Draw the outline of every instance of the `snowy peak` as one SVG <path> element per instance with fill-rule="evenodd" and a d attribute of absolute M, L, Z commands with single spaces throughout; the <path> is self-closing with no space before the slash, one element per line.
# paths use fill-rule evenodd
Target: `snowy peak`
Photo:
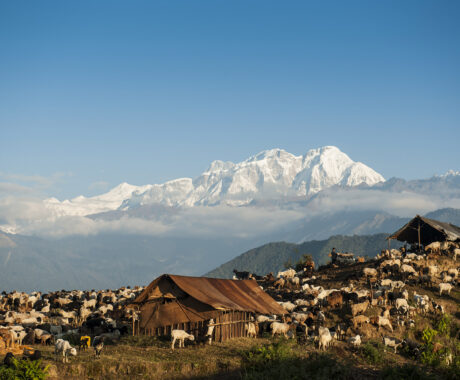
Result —
<path fill-rule="evenodd" d="M 265 150 L 239 163 L 227 162 L 217 160 L 212 162 L 208 169 L 195 179 L 185 178 L 169 181 L 163 184 L 136 186 L 125 183 L 120 184 L 107 193 L 89 198 L 81 196 L 61 202 L 54 198 L 45 200 L 45 205 L 54 211 L 55 215 L 85 215 L 119 209 L 127 209 L 141 205 L 154 204 L 176 207 L 211 206 L 221 204 L 240 206 L 248 204 L 254 200 L 269 199 L 282 199 L 287 196 L 308 197 L 332 186 L 356 186 L 364 183 L 370 186 L 385 180 L 381 175 L 362 163 L 353 161 L 350 157 L 333 146 L 327 146 L 310 150 L 304 155 L 296 156 L 281 149 Z"/>

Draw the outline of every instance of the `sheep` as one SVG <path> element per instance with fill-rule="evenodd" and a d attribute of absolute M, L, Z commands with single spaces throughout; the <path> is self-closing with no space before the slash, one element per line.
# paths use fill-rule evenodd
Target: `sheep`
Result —
<path fill-rule="evenodd" d="M 295 276 L 296 275 L 296 271 L 293 269 L 291 268 L 284 271 L 278 272 L 277 276 L 278 278 L 282 277 L 287 278 L 291 278 Z"/>
<path fill-rule="evenodd" d="M 291 312 L 291 317 L 300 324 L 304 324 L 308 317 L 308 315 L 304 313 L 293 312 L 292 314 Z"/>
<path fill-rule="evenodd" d="M 257 334 L 256 330 L 256 326 L 254 323 L 250 322 L 249 323 L 245 323 L 245 332 L 246 332 L 248 337 L 256 338 Z"/>
<path fill-rule="evenodd" d="M 310 302 L 307 300 L 302 299 L 298 299 L 294 301 L 294 304 L 297 306 L 310 306 Z"/>
<path fill-rule="evenodd" d="M 280 305 L 281 306 L 289 312 L 292 312 L 296 307 L 296 305 L 288 301 L 289 302 L 278 302 Z"/>
<path fill-rule="evenodd" d="M 457 257 L 457 255 L 460 255 L 460 250 L 459 248 L 455 248 L 453 251 L 453 260 L 455 261 Z"/>
<path fill-rule="evenodd" d="M 372 268 L 364 268 L 363 271 L 363 275 L 367 277 L 377 277 L 378 273 L 378 271 L 376 269 Z"/>
<path fill-rule="evenodd" d="M 400 340 L 395 338 L 389 337 L 382 337 L 384 345 L 389 347 L 393 347 L 395 351 L 395 353 L 397 353 L 397 349 L 403 342 Z"/>
<path fill-rule="evenodd" d="M 332 339 L 329 329 L 322 327 L 320 327 L 319 330 L 319 347 L 317 347 L 321 350 L 326 350 L 327 346 L 331 343 Z"/>
<path fill-rule="evenodd" d="M 260 315 L 256 317 L 256 321 L 259 323 L 261 323 L 269 321 L 273 321 L 275 320 L 267 316 L 263 315 Z"/>
<path fill-rule="evenodd" d="M 214 319 L 211 318 L 208 323 L 207 331 L 205 336 L 207 337 L 208 343 L 210 346 L 212 342 L 213 332 L 215 327 L 214 323 Z"/>
<path fill-rule="evenodd" d="M 379 331 L 381 326 L 386 327 L 392 332 L 393 332 L 393 328 L 391 323 L 389 319 L 384 317 L 378 316 L 371 318 L 372 325 L 373 324 L 374 324 L 378 326 L 378 329 Z"/>
<path fill-rule="evenodd" d="M 97 304 L 97 300 L 95 299 L 91 299 L 89 300 L 84 300 L 83 303 L 83 307 L 86 309 L 90 308 L 94 308 L 96 305 Z"/>
<path fill-rule="evenodd" d="M 99 359 L 102 352 L 104 345 L 105 336 L 96 336 L 93 341 L 93 345 L 95 352 L 95 358 L 98 359 Z"/>
<path fill-rule="evenodd" d="M 3 340 L 5 343 L 5 347 L 8 348 L 14 348 L 15 344 L 15 337 L 13 331 L 7 330 L 9 329 L 0 328 L 0 336 Z"/>
<path fill-rule="evenodd" d="M 440 283 L 439 286 L 439 295 L 441 296 L 443 291 L 446 291 L 450 296 L 450 292 L 453 288 L 453 286 L 451 284 L 447 283 Z"/>
<path fill-rule="evenodd" d="M 285 323 L 276 322 L 272 322 L 270 326 L 272 333 L 272 337 L 273 337 L 278 334 L 283 334 L 286 338 L 288 337 L 287 334 L 291 327 L 291 326 Z"/>
<path fill-rule="evenodd" d="M 58 354 L 62 354 L 63 358 L 63 363 L 65 363 L 69 361 L 68 357 L 70 356 L 74 356 L 78 355 L 76 349 L 72 347 L 68 341 L 62 339 L 58 339 L 55 343 L 55 348 L 56 362 L 57 360 L 57 356 Z"/>
<path fill-rule="evenodd" d="M 437 266 L 432 265 L 427 267 L 428 271 L 428 274 L 432 276 L 436 275 L 438 271 L 439 270 Z"/>
<path fill-rule="evenodd" d="M 369 323 L 370 321 L 370 320 L 367 316 L 361 315 L 360 315 L 353 318 L 352 317 L 352 321 L 354 328 L 355 329 L 356 329 L 361 325 L 365 323 Z"/>
<path fill-rule="evenodd" d="M 357 314 L 364 313 L 369 305 L 369 301 L 367 299 L 365 302 L 356 304 L 351 306 L 352 315 L 353 317 L 357 315 Z"/>
<path fill-rule="evenodd" d="M 341 307 L 343 302 L 343 297 L 341 293 L 336 291 L 332 293 L 326 298 L 328 305 L 332 308 L 337 307 Z"/>
<path fill-rule="evenodd" d="M 194 335 L 186 333 L 184 330 L 173 329 L 171 333 L 171 341 L 172 339 L 171 349 L 174 350 L 174 347 L 176 340 L 179 340 L 179 348 L 184 347 L 184 341 L 187 339 L 194 341 L 195 339 Z"/>
<path fill-rule="evenodd" d="M 43 334 L 39 337 L 40 342 L 42 345 L 51 344 L 54 337 L 50 334 L 47 333 Z"/>
<path fill-rule="evenodd" d="M 361 338 L 359 334 L 357 335 L 349 338 L 348 341 L 351 345 L 355 347 L 359 347 L 361 344 Z"/>
<path fill-rule="evenodd" d="M 415 269 L 411 266 L 406 264 L 402 264 L 400 268 L 400 271 L 405 274 L 416 274 L 416 273 Z"/>
<path fill-rule="evenodd" d="M 425 251 L 438 252 L 440 252 L 441 246 L 441 242 L 432 242 L 432 243 L 426 246 L 425 247 Z"/>
<path fill-rule="evenodd" d="M 395 306 L 398 311 L 400 308 L 404 308 L 406 310 L 410 309 L 406 299 L 402 298 L 398 298 L 397 300 L 396 298 Z"/>
<path fill-rule="evenodd" d="M 292 285 L 297 287 L 300 286 L 300 281 L 299 277 L 293 277 L 288 279 L 289 281 Z"/>
<path fill-rule="evenodd" d="M 446 283 L 451 283 L 453 281 L 453 277 L 445 273 L 444 273 L 442 277 L 442 281 Z"/>

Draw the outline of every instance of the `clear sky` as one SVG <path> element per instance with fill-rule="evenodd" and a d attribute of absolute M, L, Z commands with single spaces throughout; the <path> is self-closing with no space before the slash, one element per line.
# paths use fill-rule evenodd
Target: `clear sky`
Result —
<path fill-rule="evenodd" d="M 268 1 L 59 1 L 1 1 L 0 6 L 0 182 L 32 186 L 46 195 L 55 195 L 60 198 L 96 194 L 125 181 L 134 184 L 160 183 L 174 178 L 198 176 L 215 159 L 240 161 L 262 150 L 279 147 L 297 155 L 323 145 L 336 145 L 353 159 L 364 162 L 386 177 L 423 178 L 452 169 L 460 170 L 460 1 Z"/>

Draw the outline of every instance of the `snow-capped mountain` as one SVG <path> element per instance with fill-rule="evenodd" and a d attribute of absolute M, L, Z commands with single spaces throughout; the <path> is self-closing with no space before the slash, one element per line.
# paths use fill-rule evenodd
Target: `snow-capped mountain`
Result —
<path fill-rule="evenodd" d="M 138 205 L 159 204 L 167 206 L 180 206 L 191 207 L 199 205 L 208 206 L 223 204 L 234 206 L 246 205 L 256 199 L 276 199 L 287 196 L 296 197 L 308 197 L 334 185 L 351 187 L 363 184 L 371 186 L 385 180 L 381 175 L 362 163 L 353 161 L 336 147 L 328 146 L 310 150 L 304 155 L 296 156 L 281 149 L 275 149 L 263 151 L 239 163 L 216 161 L 212 162 L 208 169 L 195 179 L 189 178 L 176 179 L 162 184 L 135 186 L 123 183 L 104 194 L 88 198 L 80 196 L 70 200 L 60 201 L 54 198 L 45 200 L 46 207 L 52 210 L 56 216 L 71 215 L 87 215 L 119 209 L 125 210 Z"/>

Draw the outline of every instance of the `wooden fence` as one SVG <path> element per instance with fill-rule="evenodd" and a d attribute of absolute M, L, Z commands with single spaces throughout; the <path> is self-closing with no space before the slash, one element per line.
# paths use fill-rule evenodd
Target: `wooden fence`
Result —
<path fill-rule="evenodd" d="M 172 330 L 177 329 L 184 330 L 196 336 L 203 336 L 206 334 L 208 325 L 215 326 L 213 334 L 213 341 L 222 342 L 232 338 L 243 337 L 247 337 L 247 332 L 245 328 L 245 323 L 251 322 L 251 313 L 238 311 L 220 311 L 213 324 L 208 324 L 207 321 L 191 322 L 180 323 L 154 328 L 140 328 L 140 321 L 133 318 L 133 335 L 162 336 L 170 335 Z"/>

